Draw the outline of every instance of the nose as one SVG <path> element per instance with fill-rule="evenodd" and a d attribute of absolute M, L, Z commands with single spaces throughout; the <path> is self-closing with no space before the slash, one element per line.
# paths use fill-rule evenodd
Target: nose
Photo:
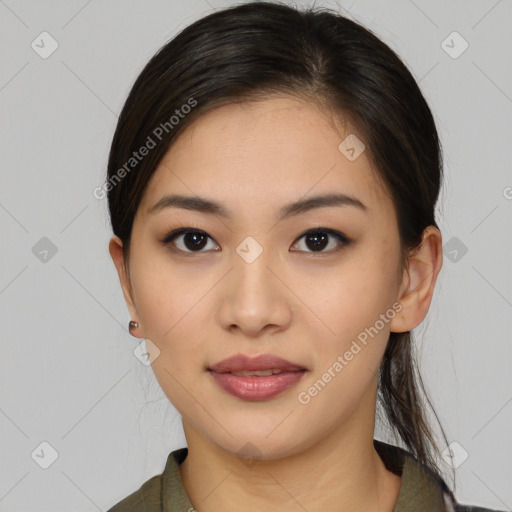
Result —
<path fill-rule="evenodd" d="M 266 332 L 275 332 L 286 329 L 291 322 L 293 309 L 292 304 L 293 295 L 286 283 L 287 278 L 284 271 L 278 266 L 272 263 L 264 250 L 261 255 L 252 262 L 248 262 L 235 254 L 232 270 L 228 274 L 218 291 L 221 295 L 218 313 L 220 322 L 223 328 L 233 332 L 239 329 L 245 336 L 252 337 L 260 336 Z"/>

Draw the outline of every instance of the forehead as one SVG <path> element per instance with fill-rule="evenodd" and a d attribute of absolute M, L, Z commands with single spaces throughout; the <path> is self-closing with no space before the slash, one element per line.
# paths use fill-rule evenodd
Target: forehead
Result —
<path fill-rule="evenodd" d="M 264 204 L 267 210 L 303 196 L 334 192 L 356 196 L 375 214 L 391 206 L 390 199 L 376 178 L 376 172 L 372 167 L 366 148 L 354 160 L 347 157 L 346 148 L 358 139 L 364 143 L 364 138 L 348 121 L 334 122 L 331 114 L 317 105 L 297 98 L 284 95 L 269 99 L 225 105 L 204 113 L 182 132 L 160 163 L 148 185 L 141 203 L 141 209 L 145 212 L 166 193 L 173 192 L 204 197 L 212 197 L 241 213 L 255 213 Z M 354 149 L 359 152 L 363 146 L 358 146 Z"/>

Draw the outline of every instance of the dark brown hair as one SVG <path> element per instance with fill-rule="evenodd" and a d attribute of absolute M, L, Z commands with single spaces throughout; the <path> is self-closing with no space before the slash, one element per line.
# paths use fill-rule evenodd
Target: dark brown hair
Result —
<path fill-rule="evenodd" d="M 134 217 L 146 187 L 162 158 L 182 131 L 206 111 L 224 104 L 268 97 L 276 93 L 287 93 L 312 101 L 351 121 L 363 138 L 372 164 L 395 206 L 402 250 L 401 266 L 405 268 L 409 252 L 421 245 L 423 230 L 430 225 L 437 227 L 434 213 L 442 178 L 442 161 L 441 148 L 433 116 L 414 78 L 396 53 L 364 26 L 330 9 L 309 8 L 302 10 L 274 2 L 252 2 L 217 11 L 200 19 L 180 32 L 154 55 L 137 78 L 123 107 L 113 139 L 108 164 L 108 200 L 113 233 L 122 239 L 125 259 L 128 264 L 130 238 Z M 434 456 L 439 451 L 425 412 L 425 404 L 431 405 L 413 356 L 411 333 L 391 333 L 380 370 L 378 400 L 395 435 L 415 457 L 442 478 Z M 131 161 L 133 153 L 150 142 L 156 143 L 139 162 Z M 432 408 L 445 442 L 446 437 Z"/>

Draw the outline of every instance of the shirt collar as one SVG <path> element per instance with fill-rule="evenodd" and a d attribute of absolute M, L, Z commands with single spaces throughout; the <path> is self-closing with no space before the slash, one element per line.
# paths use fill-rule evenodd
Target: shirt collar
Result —
<path fill-rule="evenodd" d="M 402 477 L 399 495 L 393 512 L 440 512 L 446 510 L 446 503 L 443 495 L 446 485 L 430 470 L 420 463 L 406 450 L 374 439 L 374 446 L 388 470 L 398 474 Z"/>

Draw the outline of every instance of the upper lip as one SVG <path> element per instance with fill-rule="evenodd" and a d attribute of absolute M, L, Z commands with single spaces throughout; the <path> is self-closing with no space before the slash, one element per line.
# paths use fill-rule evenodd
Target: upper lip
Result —
<path fill-rule="evenodd" d="M 284 371 L 296 371 L 305 370 L 306 368 L 298 364 L 293 363 L 282 358 L 271 354 L 263 354 L 255 357 L 251 357 L 243 354 L 236 354 L 215 364 L 207 369 L 209 369 L 217 373 L 227 373 L 237 371 L 253 371 L 274 369 L 278 369 Z"/>

